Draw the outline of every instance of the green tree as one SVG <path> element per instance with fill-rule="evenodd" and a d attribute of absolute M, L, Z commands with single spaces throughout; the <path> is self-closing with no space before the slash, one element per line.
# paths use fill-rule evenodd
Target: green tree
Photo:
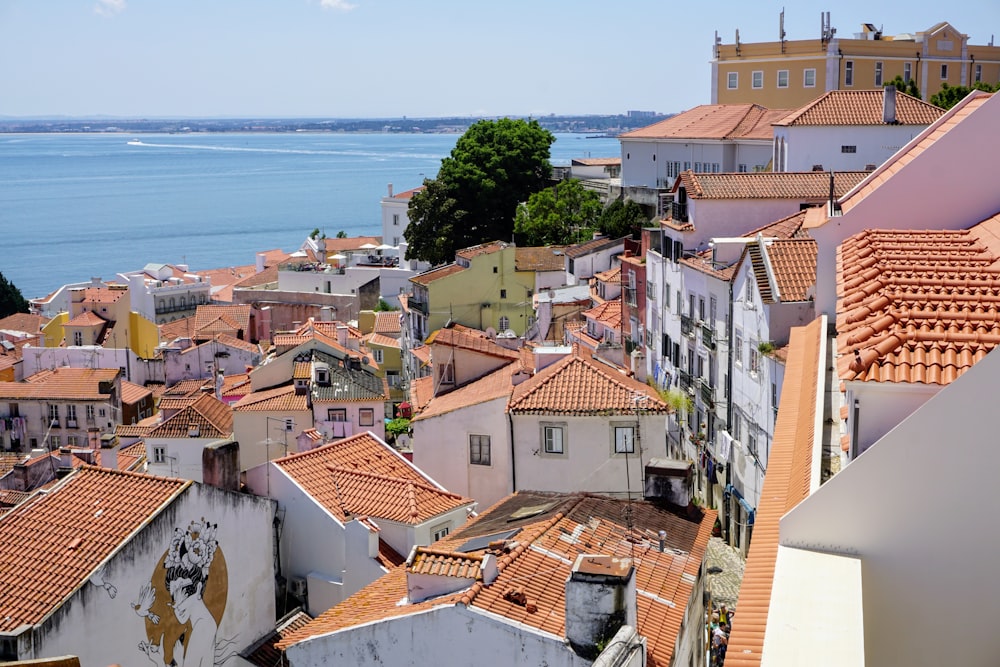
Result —
<path fill-rule="evenodd" d="M 514 219 L 518 204 L 543 188 L 551 174 L 548 151 L 555 138 L 535 121 L 501 119 L 477 121 L 458 140 L 449 157 L 442 160 L 437 178 L 423 181 L 426 187 L 411 198 L 408 213 L 410 223 L 404 233 L 408 246 L 406 258 L 423 260 L 436 264 L 453 261 L 455 250 L 489 241 L 510 239 L 514 230 Z"/>
<path fill-rule="evenodd" d="M 972 87 L 962 86 L 950 86 L 944 81 L 939 92 L 930 97 L 930 103 L 947 110 L 951 108 L 967 96 L 974 90 L 980 90 L 991 93 L 997 91 L 1000 85 L 995 86 L 982 82 L 975 82 Z"/>
<path fill-rule="evenodd" d="M 337 231 L 336 238 L 340 239 L 347 238 L 347 233 L 343 230 Z"/>
<path fill-rule="evenodd" d="M 519 205 L 515 217 L 514 230 L 520 241 L 529 246 L 561 245 L 579 242 L 581 235 L 588 235 L 596 227 L 602 208 L 599 196 L 594 192 L 584 188 L 578 179 L 562 180 L 554 186 L 531 194 L 526 203 Z"/>
<path fill-rule="evenodd" d="M 630 199 L 616 199 L 605 208 L 600 217 L 598 227 L 602 234 L 610 238 L 619 238 L 632 234 L 634 230 L 648 224 L 649 218 L 638 203 Z"/>
<path fill-rule="evenodd" d="M 911 78 L 908 82 L 904 81 L 901 75 L 897 75 L 895 78 L 889 81 L 887 85 L 893 85 L 896 89 L 913 97 L 920 98 L 920 92 L 915 82 L 915 79 Z"/>
<path fill-rule="evenodd" d="M 382 298 L 379 298 L 378 302 L 373 310 L 376 312 L 399 311 L 399 308 L 393 306 L 386 301 Z"/>
<path fill-rule="evenodd" d="M 29 304 L 20 291 L 13 283 L 9 281 L 0 272 L 0 319 L 16 313 L 29 313 Z"/>

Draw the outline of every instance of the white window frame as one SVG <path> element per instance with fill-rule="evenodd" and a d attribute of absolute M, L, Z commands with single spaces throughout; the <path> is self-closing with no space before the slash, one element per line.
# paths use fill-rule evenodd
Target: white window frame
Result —
<path fill-rule="evenodd" d="M 469 458 L 470 464 L 474 465 L 491 466 L 491 436 L 482 434 L 469 434 Z M 485 456 L 484 453 L 484 444 L 485 446 Z"/>
<path fill-rule="evenodd" d="M 778 70 L 777 75 L 777 88 L 782 89 L 789 87 L 789 70 Z"/>
<path fill-rule="evenodd" d="M 611 427 L 612 433 L 612 447 L 615 455 L 635 454 L 635 438 L 637 425 L 634 421 L 630 423 L 613 423 Z"/>
<path fill-rule="evenodd" d="M 440 540 L 447 536 L 450 532 L 450 525 L 446 523 L 444 524 L 440 524 L 431 528 L 432 543 Z"/>
<path fill-rule="evenodd" d="M 502 314 L 498 321 L 498 327 L 501 332 L 510 329 L 510 320 L 508 316 Z"/>
<path fill-rule="evenodd" d="M 976 63 L 974 70 L 974 82 L 982 82 L 982 63 Z"/>
<path fill-rule="evenodd" d="M 734 345 L 733 349 L 734 353 L 734 364 L 741 367 L 743 366 L 743 336 L 741 330 L 737 330 L 734 334 Z"/>
<path fill-rule="evenodd" d="M 372 348 L 372 355 L 375 362 L 379 364 L 382 364 L 384 360 L 384 354 L 382 349 L 378 348 Z"/>
<path fill-rule="evenodd" d="M 903 79 L 904 83 L 909 83 L 912 77 L 912 63 L 908 62 L 904 62 L 903 67 Z"/>
<path fill-rule="evenodd" d="M 752 377 L 760 374 L 760 354 L 757 341 L 752 339 L 748 341 L 749 343 L 748 354 L 749 362 L 749 371 Z"/>
<path fill-rule="evenodd" d="M 166 448 L 162 446 L 153 446 L 153 463 L 157 464 L 161 464 L 166 462 Z"/>
<path fill-rule="evenodd" d="M 803 87 L 808 88 L 814 88 L 816 85 L 816 68 L 806 68 L 803 72 Z"/>
<path fill-rule="evenodd" d="M 738 89 L 738 84 L 739 76 L 738 72 L 727 72 L 727 90 L 734 90 Z"/>
<path fill-rule="evenodd" d="M 752 89 L 762 89 L 764 86 L 764 72 L 760 70 L 752 71 Z"/>
<path fill-rule="evenodd" d="M 441 368 L 441 373 L 440 384 L 455 384 L 454 362 L 447 362 Z"/>
<path fill-rule="evenodd" d="M 844 87 L 853 87 L 854 69 L 854 61 L 850 60 L 845 61 L 844 79 Z"/>
<path fill-rule="evenodd" d="M 565 456 L 566 452 L 566 424 L 553 424 L 541 423 L 542 439 L 542 446 L 541 453 L 552 456 Z"/>

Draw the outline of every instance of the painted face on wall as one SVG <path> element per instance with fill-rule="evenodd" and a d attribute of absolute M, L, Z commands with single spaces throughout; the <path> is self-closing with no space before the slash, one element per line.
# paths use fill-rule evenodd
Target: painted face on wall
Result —
<path fill-rule="evenodd" d="M 193 582 L 188 578 L 179 578 L 170 582 L 170 591 L 172 599 L 171 606 L 178 621 L 182 624 L 186 623 L 189 619 L 191 614 L 191 606 L 197 601 L 201 600 L 202 583 L 198 583 L 194 592 L 191 594 L 188 593 Z"/>

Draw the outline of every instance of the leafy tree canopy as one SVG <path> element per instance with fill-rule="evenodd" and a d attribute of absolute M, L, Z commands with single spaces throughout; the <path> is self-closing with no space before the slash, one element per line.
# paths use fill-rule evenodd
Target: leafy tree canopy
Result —
<path fill-rule="evenodd" d="M 638 203 L 630 199 L 616 199 L 605 208 L 599 220 L 598 226 L 602 234 L 610 238 L 620 238 L 632 234 L 634 230 L 648 224 L 649 218 Z"/>
<path fill-rule="evenodd" d="M 915 79 L 911 78 L 908 82 L 904 81 L 901 75 L 897 75 L 895 78 L 888 82 L 888 85 L 893 85 L 896 89 L 913 97 L 920 98 L 920 92 L 915 82 Z"/>
<path fill-rule="evenodd" d="M 374 312 L 382 312 L 397 311 L 400 309 L 393 306 L 386 301 L 382 298 L 379 298 L 378 302 L 374 308 Z"/>
<path fill-rule="evenodd" d="M 436 179 L 425 179 L 425 189 L 411 197 L 408 213 L 410 222 L 404 234 L 408 244 L 406 259 L 418 259 L 437 264 L 453 261 L 455 250 L 489 241 L 511 239 L 517 205 L 544 188 L 551 173 L 549 150 L 555 138 L 535 121 L 500 119 L 477 121 L 460 137 L 449 157 L 443 159 Z"/>
<path fill-rule="evenodd" d="M 602 211 L 602 207 L 599 196 L 594 192 L 584 188 L 578 179 L 563 180 L 550 188 L 545 188 L 532 194 L 524 204 L 519 205 L 515 218 L 514 230 L 521 242 L 529 246 L 562 245 L 571 244 L 590 236 Z"/>
<path fill-rule="evenodd" d="M 29 304 L 20 291 L 13 283 L 9 281 L 0 272 L 0 319 L 16 313 L 29 313 Z"/>
<path fill-rule="evenodd" d="M 954 106 L 974 90 L 980 90 L 991 93 L 996 92 L 1000 85 L 995 86 L 982 82 L 975 82 L 972 87 L 960 86 L 950 86 L 945 81 L 942 85 L 941 90 L 930 98 L 930 103 L 947 110 Z"/>
<path fill-rule="evenodd" d="M 347 234 L 345 230 L 341 230 L 337 232 L 336 237 L 340 239 L 347 238 Z"/>

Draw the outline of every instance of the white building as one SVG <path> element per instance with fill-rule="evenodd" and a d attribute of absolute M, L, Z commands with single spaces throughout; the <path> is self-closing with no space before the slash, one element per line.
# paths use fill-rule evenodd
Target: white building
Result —
<path fill-rule="evenodd" d="M 131 308 L 150 321 L 160 324 L 193 315 L 198 305 L 211 303 L 211 287 L 210 280 L 204 276 L 189 272 L 187 265 L 176 265 L 151 263 L 138 270 L 118 274 L 117 278 L 129 286 Z"/>
<path fill-rule="evenodd" d="M 162 423 L 150 429 L 145 438 L 148 473 L 166 477 L 177 477 L 199 482 L 203 481 L 203 453 L 206 447 L 217 441 L 231 438 L 233 434 L 233 410 L 211 394 L 203 394 L 191 400 L 187 406 L 172 414 L 165 414 Z"/>
<path fill-rule="evenodd" d="M 248 473 L 247 484 L 255 493 L 275 499 L 284 518 L 280 547 L 281 569 L 289 588 L 282 595 L 292 606 L 301 604 L 313 616 L 324 612 L 403 562 L 414 546 L 426 546 L 461 527 L 475 508 L 473 501 L 448 491 L 371 433 L 363 433 L 347 439 L 321 445 L 311 451 L 289 455 Z"/>
<path fill-rule="evenodd" d="M 4 592 L 4 612 L 0 624 L 0 659 L 20 661 L 75 655 L 84 667 L 102 667 L 118 664 L 219 664 L 271 631 L 275 625 L 273 501 L 244 494 L 232 493 L 186 481 L 85 467 L 68 475 L 47 492 L 36 494 L 0 517 L 0 541 L 3 545 L 0 587 Z"/>
<path fill-rule="evenodd" d="M 387 196 L 381 199 L 382 239 L 386 244 L 395 247 L 405 244 L 404 233 L 409 223 L 408 211 L 409 203 L 413 195 L 423 190 L 423 186 L 397 193 L 394 192 L 392 184 L 388 184 Z"/>

